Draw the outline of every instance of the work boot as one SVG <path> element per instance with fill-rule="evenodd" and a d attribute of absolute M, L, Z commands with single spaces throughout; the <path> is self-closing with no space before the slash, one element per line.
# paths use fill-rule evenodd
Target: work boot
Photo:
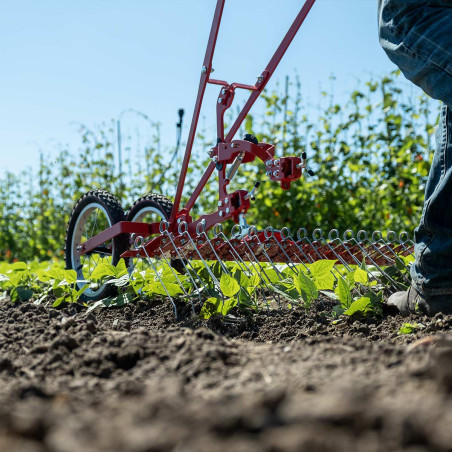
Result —
<path fill-rule="evenodd" d="M 440 312 L 446 314 L 452 314 L 452 294 L 444 295 L 422 296 L 412 285 L 408 291 L 401 292 L 397 292 L 390 296 L 387 302 L 388 305 L 396 307 L 402 316 L 407 316 L 411 314 L 424 314 L 432 316 Z"/>

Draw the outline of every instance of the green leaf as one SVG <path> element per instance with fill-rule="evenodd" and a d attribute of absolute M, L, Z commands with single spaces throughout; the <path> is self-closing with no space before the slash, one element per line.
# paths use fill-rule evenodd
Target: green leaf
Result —
<path fill-rule="evenodd" d="M 298 275 L 294 279 L 295 286 L 296 286 L 303 297 L 305 302 L 314 299 L 318 298 L 319 293 L 318 292 L 316 284 L 306 275 L 300 271 Z"/>
<path fill-rule="evenodd" d="M 356 313 L 360 313 L 364 315 L 372 309 L 371 303 L 371 299 L 368 297 L 361 297 L 353 302 L 348 309 L 344 311 L 344 314 L 350 316 Z"/>
<path fill-rule="evenodd" d="M 154 295 L 158 294 L 160 295 L 169 296 L 173 297 L 184 293 L 182 289 L 178 284 L 172 283 L 165 283 L 165 288 L 159 281 L 155 281 L 151 283 L 144 286 L 141 290 L 147 295 Z"/>
<path fill-rule="evenodd" d="M 237 300 L 234 296 L 233 298 L 229 298 L 222 303 L 220 302 L 221 309 L 221 313 L 224 315 L 227 315 L 230 311 L 231 309 L 237 305 Z"/>
<path fill-rule="evenodd" d="M 33 295 L 33 291 L 23 286 L 20 286 L 16 288 L 18 297 L 22 301 L 28 301 Z"/>
<path fill-rule="evenodd" d="M 348 309 L 352 303 L 352 297 L 350 289 L 348 285 L 344 280 L 343 278 L 339 278 L 338 281 L 337 288 L 336 286 L 335 292 L 338 296 L 340 301 L 341 307 L 344 309 Z"/>
<path fill-rule="evenodd" d="M 211 297 L 212 298 L 208 298 L 201 309 L 200 313 L 200 317 L 203 319 L 209 319 L 212 315 L 216 314 L 221 313 L 221 305 L 222 305 L 221 301 L 217 298 Z"/>
<path fill-rule="evenodd" d="M 318 290 L 333 290 L 335 278 L 331 272 L 333 268 L 336 261 L 334 260 L 319 260 L 310 265 L 310 270 Z"/>
<path fill-rule="evenodd" d="M 421 329 L 425 327 L 422 323 L 418 323 L 414 322 L 416 323 L 403 323 L 399 330 L 398 334 L 400 335 L 403 334 L 410 334 L 414 333 L 417 329 Z"/>
<path fill-rule="evenodd" d="M 65 297 L 64 296 L 60 296 L 62 297 L 57 298 L 54 302 L 52 306 L 54 307 L 58 307 L 59 306 L 65 301 Z"/>
<path fill-rule="evenodd" d="M 240 287 L 238 283 L 234 278 L 227 274 L 223 274 L 221 277 L 220 282 L 220 288 L 223 294 L 227 297 L 233 297 L 240 289 Z"/>
<path fill-rule="evenodd" d="M 121 258 L 116 266 L 115 272 L 115 276 L 118 278 L 129 273 L 128 272 L 125 262 L 123 258 Z"/>
<path fill-rule="evenodd" d="M 116 276 L 116 270 L 114 266 L 110 264 L 103 262 L 98 264 L 93 271 L 90 277 L 91 280 L 97 281 L 101 280 L 106 277 L 112 277 Z"/>
<path fill-rule="evenodd" d="M 368 280 L 368 275 L 367 271 L 364 270 L 358 267 L 359 268 L 356 268 L 354 272 L 354 281 L 357 283 L 367 284 Z"/>

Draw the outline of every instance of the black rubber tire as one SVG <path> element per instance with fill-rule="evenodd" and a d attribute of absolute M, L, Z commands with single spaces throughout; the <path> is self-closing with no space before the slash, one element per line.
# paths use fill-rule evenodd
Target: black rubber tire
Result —
<path fill-rule="evenodd" d="M 133 221 L 133 218 L 143 209 L 148 207 L 152 207 L 159 210 L 162 213 L 165 220 L 169 220 L 173 207 L 173 203 L 167 198 L 159 194 L 154 193 L 150 193 L 136 200 L 128 211 L 126 215 L 126 221 Z"/>
<path fill-rule="evenodd" d="M 124 212 L 119 201 L 115 196 L 104 190 L 91 190 L 80 198 L 73 208 L 66 232 L 65 249 L 65 260 L 67 269 L 72 269 L 78 272 L 81 271 L 81 266 L 76 268 L 74 251 L 77 244 L 73 244 L 75 229 L 80 216 L 91 203 L 94 207 L 97 205 L 107 213 L 108 221 L 111 226 L 119 222 L 124 220 Z M 129 238 L 128 234 L 122 234 L 112 239 L 112 245 L 111 264 L 116 265 L 120 259 L 120 255 L 130 247 Z M 117 294 L 117 288 L 113 285 L 104 285 L 94 292 L 89 289 L 82 294 L 80 298 L 83 301 L 93 301 Z M 77 283 L 78 289 L 83 288 L 83 283 Z M 78 279 L 83 279 L 78 275 Z"/>
<path fill-rule="evenodd" d="M 136 201 L 132 205 L 126 215 L 126 221 L 137 221 L 133 219 L 142 210 L 150 207 L 159 210 L 163 218 L 168 221 L 171 215 L 173 207 L 172 201 L 162 195 L 154 193 L 148 193 L 148 194 L 140 198 Z M 180 273 L 185 273 L 185 267 L 180 259 L 171 259 L 171 266 Z"/>

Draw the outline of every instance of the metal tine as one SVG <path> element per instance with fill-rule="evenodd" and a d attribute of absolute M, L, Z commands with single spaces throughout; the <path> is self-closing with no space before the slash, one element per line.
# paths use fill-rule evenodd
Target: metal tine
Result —
<path fill-rule="evenodd" d="M 339 231 L 336 229 L 329 230 L 328 239 L 331 242 L 339 241 L 339 245 L 336 247 L 340 247 L 345 250 L 357 264 L 360 265 L 359 261 L 356 258 L 350 251 L 346 243 L 341 240 Z M 343 256 L 338 255 L 339 259 L 349 272 L 350 273 L 354 271 L 348 264 L 342 257 Z M 362 295 L 363 292 L 358 288 L 365 289 L 361 283 L 358 283 L 354 290 L 356 290 L 358 294 Z M 335 254 L 336 254 L 336 250 L 332 250 Z M 346 279 L 342 275 L 341 276 L 342 279 Z M 373 275 L 369 275 L 374 279 Z"/>
<path fill-rule="evenodd" d="M 314 230 L 312 234 L 313 240 L 320 243 L 324 243 L 332 252 L 333 250 L 333 254 L 341 260 L 337 254 L 328 243 L 323 236 L 323 231 L 319 228 L 318 228 Z M 335 274 L 331 271 L 332 275 L 337 283 L 338 280 Z M 333 271 L 334 270 L 338 273 L 341 278 L 342 276 L 338 270 L 333 267 Z M 327 258 L 327 255 L 323 255 L 324 258 Z"/>
<path fill-rule="evenodd" d="M 284 242 L 288 240 L 292 242 L 292 243 L 304 257 L 307 261 L 312 263 L 313 261 L 314 260 L 310 259 L 298 245 L 291 235 L 290 230 L 288 227 L 283 227 L 280 231 L 281 236 Z M 293 255 L 294 256 L 295 256 L 299 261 L 306 271 L 310 271 L 306 265 L 301 259 L 295 251 Z"/>
<path fill-rule="evenodd" d="M 317 249 L 310 240 L 308 236 L 307 230 L 304 228 L 299 228 L 297 232 L 297 238 L 299 242 L 306 241 L 311 248 L 312 248 L 319 258 L 319 259 L 323 259 L 323 258 L 322 254 L 321 256 Z M 301 234 L 301 230 L 304 235 L 302 237 Z M 315 261 L 313 260 L 312 260 L 313 262 Z"/>
<path fill-rule="evenodd" d="M 179 278 L 177 274 L 172 267 L 170 262 L 166 257 L 162 249 L 160 248 L 159 248 L 161 255 L 165 261 L 172 273 L 177 280 L 185 295 L 186 295 L 190 302 L 193 314 L 194 312 L 195 314 L 194 304 L 188 293 L 185 288 L 182 282 Z"/>
<path fill-rule="evenodd" d="M 391 265 L 395 264 L 395 263 L 394 259 L 383 252 L 382 249 L 377 246 L 378 241 L 375 241 L 374 238 L 375 230 L 372 234 L 371 239 L 368 239 L 367 232 L 366 234 L 366 238 L 370 245 L 375 251 L 380 256 Z M 390 249 L 390 247 L 387 248 Z M 378 256 L 375 257 L 378 258 Z"/>
<path fill-rule="evenodd" d="M 220 223 L 217 223 L 213 228 L 213 233 L 215 237 L 221 236 L 229 246 L 231 253 L 235 257 L 235 261 L 239 266 L 244 273 L 249 272 L 247 273 L 251 276 L 253 272 L 251 270 L 246 264 L 241 257 L 232 244 L 228 239 L 224 233 L 222 227 Z M 272 293 L 270 289 L 261 275 L 259 271 L 255 268 L 254 264 L 251 260 L 250 262 L 253 266 L 253 268 L 261 281 L 269 291 L 271 293 Z M 267 310 L 269 310 L 269 304 L 261 286 L 261 290 L 266 306 Z M 273 294 L 273 298 L 277 301 L 276 299 Z M 245 267 L 246 271 L 243 271 Z"/>
<path fill-rule="evenodd" d="M 264 268 L 261 265 L 259 261 L 245 239 L 246 235 L 242 237 L 241 230 L 242 229 L 240 225 L 235 224 L 231 230 L 231 238 L 235 238 L 238 237 L 242 238 L 244 244 L 248 250 L 247 254 L 250 260 L 250 262 L 253 266 L 253 268 L 255 268 L 254 261 L 258 266 L 260 271 L 258 271 L 259 274 L 263 273 L 267 279 L 270 284 L 271 284 L 271 280 L 270 279 L 266 273 Z M 236 230 L 238 232 L 233 232 Z"/>
<path fill-rule="evenodd" d="M 198 249 L 192 238 L 188 232 L 187 226 L 187 222 L 183 221 L 178 224 L 178 233 L 182 235 L 186 235 L 191 243 L 194 249 L 198 255 L 204 266 L 214 282 L 214 283 L 218 290 L 221 295 L 223 304 L 224 306 L 224 296 L 220 288 L 220 283 L 210 268 L 210 267 L 204 259 Z"/>
<path fill-rule="evenodd" d="M 409 247 L 412 248 L 414 248 L 415 244 L 413 240 L 410 237 L 409 233 L 406 231 L 402 231 L 399 235 L 399 240 L 403 241 L 403 243 L 409 243 Z M 406 240 L 402 240 L 402 236 L 406 236 L 407 237 Z M 410 254 L 412 254 L 411 252 L 410 250 Z M 414 254 L 413 257 L 415 257 Z"/>
<path fill-rule="evenodd" d="M 218 223 L 214 225 L 213 230 L 214 237 L 220 237 L 228 244 L 230 251 L 234 258 L 234 261 L 238 264 L 242 271 L 247 272 L 250 274 L 252 273 L 248 266 L 245 263 L 239 254 L 235 249 L 234 247 L 227 238 L 223 231 L 222 224 Z"/>
<path fill-rule="evenodd" d="M 344 259 L 338 254 L 337 253 L 335 248 L 339 247 L 340 246 L 344 246 L 343 242 L 340 239 L 340 235 L 338 230 L 337 229 L 333 229 L 329 231 L 328 236 L 328 240 L 327 245 L 331 250 L 337 258 L 345 267 L 349 272 L 350 272 L 354 271 L 352 269 Z M 334 248 L 331 247 L 330 244 L 336 242 L 334 241 L 339 241 L 340 245 Z"/>
<path fill-rule="evenodd" d="M 173 307 L 174 312 L 176 320 L 178 317 L 176 303 L 175 305 L 174 301 L 160 276 L 159 272 L 157 270 L 148 254 L 144 245 L 144 238 L 141 236 L 137 236 L 134 241 L 134 248 L 138 250 L 143 250 L 147 257 L 149 263 L 154 271 L 155 275 L 156 275 L 168 296 Z"/>
<path fill-rule="evenodd" d="M 192 276 L 185 262 L 189 264 L 193 272 L 196 274 L 196 271 L 191 264 L 189 259 L 186 256 L 182 249 L 181 249 L 176 246 L 168 229 L 169 225 L 168 221 L 162 220 L 160 224 L 160 232 L 168 237 L 185 270 L 191 281 L 196 289 L 198 296 L 200 304 L 202 304 L 202 300 L 201 293 L 200 289 L 195 280 Z M 198 276 L 199 283 L 207 290 L 206 286 Z M 182 258 L 180 251 L 185 255 Z"/>
<path fill-rule="evenodd" d="M 353 240 L 355 242 L 355 246 L 357 246 L 361 249 L 360 245 L 359 244 L 354 237 L 354 232 L 349 229 L 344 232 L 343 236 L 344 242 L 342 242 L 346 250 L 355 262 L 357 266 L 361 266 L 362 262 L 350 251 L 347 245 L 347 243 Z M 367 272 L 370 278 L 377 282 L 378 284 L 378 280 L 371 272 Z M 365 259 L 367 255 L 366 251 L 362 252 L 364 259 Z"/>
<path fill-rule="evenodd" d="M 378 230 L 373 232 L 372 237 L 372 241 L 377 243 L 379 242 L 384 244 L 384 245 L 394 257 L 396 260 L 398 257 L 398 255 L 390 245 L 390 243 L 386 242 L 383 238 L 381 231 Z M 396 270 L 398 270 L 400 274 L 407 283 L 410 284 L 410 280 L 403 272 L 398 269 Z"/>
<path fill-rule="evenodd" d="M 274 234 L 275 230 L 270 226 L 268 226 L 264 231 L 264 235 L 267 240 L 269 240 L 273 239 L 276 243 L 279 248 L 283 253 L 287 259 L 288 260 L 287 265 L 291 268 L 294 273 L 298 275 L 299 272 L 291 258 L 290 258 L 284 249 L 281 245 L 281 244 L 276 238 Z M 282 234 L 280 230 L 280 232 L 282 238 Z"/>
<path fill-rule="evenodd" d="M 390 280 L 392 286 L 395 290 L 399 290 L 399 288 L 394 280 L 379 266 L 365 250 L 361 245 L 361 243 L 363 243 L 368 240 L 367 232 L 363 230 L 362 230 L 358 232 L 357 237 L 352 239 L 356 243 L 363 253 L 365 257 L 367 257 L 371 262 L 382 274 L 384 276 Z M 364 239 L 365 240 L 360 240 L 360 236 Z"/>
<path fill-rule="evenodd" d="M 207 234 L 206 229 L 206 224 L 205 220 L 200 221 L 196 226 L 196 231 L 197 237 L 205 236 L 204 237 L 205 239 L 215 256 L 221 267 L 224 272 L 231 276 L 231 273 L 223 261 L 218 255 Z"/>
<path fill-rule="evenodd" d="M 267 279 L 269 284 L 272 284 L 272 282 L 249 245 L 246 240 L 246 235 L 249 235 L 251 230 L 257 231 L 256 226 L 250 226 L 247 231 L 247 234 L 242 237 L 242 229 L 240 225 L 235 224 L 231 230 L 231 237 L 241 237 L 244 244 L 248 250 L 248 257 L 250 258 L 250 262 L 253 266 L 254 269 L 256 269 L 254 262 L 256 263 L 260 271 L 257 272 L 263 280 L 262 273 Z M 279 309 L 281 309 L 281 306 L 279 296 L 277 299 L 273 294 L 273 298 L 274 298 L 277 304 Z M 266 283 L 266 287 L 268 287 Z"/>
<path fill-rule="evenodd" d="M 275 264 L 271 258 L 266 251 L 264 243 L 261 242 L 258 236 L 258 232 L 256 227 L 255 226 L 251 226 L 248 231 L 248 235 L 251 237 L 255 237 L 259 244 L 260 244 L 262 252 L 263 252 L 268 260 L 268 261 L 273 268 L 280 279 L 280 280 L 284 280 L 285 279 L 283 275 L 275 265 Z M 264 235 L 265 237 L 265 233 L 264 231 Z"/>
<path fill-rule="evenodd" d="M 407 241 L 411 241 L 407 232 L 406 231 L 402 231 L 399 235 L 398 239 L 397 240 L 400 245 L 413 257 L 415 257 L 413 253 L 405 246 L 405 244 Z M 407 237 L 404 241 L 402 238 L 402 237 Z"/>

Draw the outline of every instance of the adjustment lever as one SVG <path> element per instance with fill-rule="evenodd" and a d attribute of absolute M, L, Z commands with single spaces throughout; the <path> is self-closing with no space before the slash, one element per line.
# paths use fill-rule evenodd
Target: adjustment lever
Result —
<path fill-rule="evenodd" d="M 260 183 L 258 180 L 254 185 L 253 189 L 244 196 L 244 199 L 249 199 L 253 201 L 255 200 L 255 194 L 260 185 Z"/>

